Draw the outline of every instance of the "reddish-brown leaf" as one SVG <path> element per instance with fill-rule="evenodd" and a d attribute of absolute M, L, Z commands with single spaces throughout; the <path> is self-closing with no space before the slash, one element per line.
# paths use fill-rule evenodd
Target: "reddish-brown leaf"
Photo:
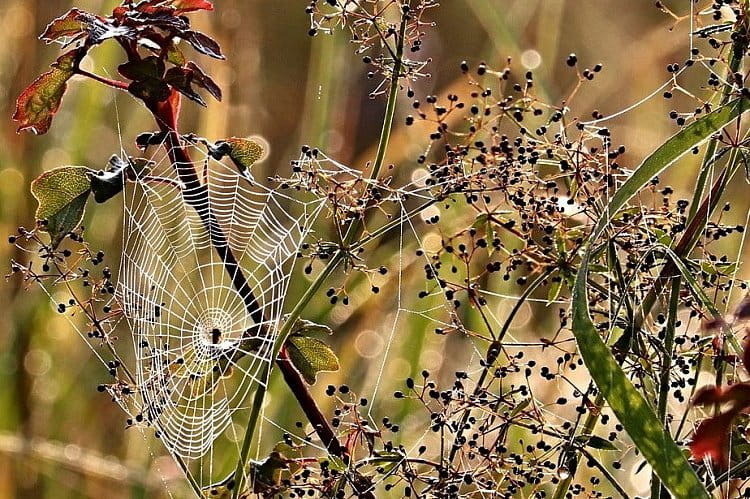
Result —
<path fill-rule="evenodd" d="M 743 351 L 743 364 L 747 372 L 750 373 L 750 340 L 747 340 Z"/>
<path fill-rule="evenodd" d="M 700 406 L 711 404 L 716 404 L 731 403 L 731 410 L 737 412 L 741 411 L 750 406 L 750 384 L 746 383 L 737 383 L 726 388 L 718 387 L 705 387 L 699 390 L 693 400 L 693 404 Z"/>
<path fill-rule="evenodd" d="M 82 53 L 79 48 L 62 55 L 52 66 L 52 70 L 40 76 L 28 87 L 22 93 L 17 99 L 15 112 L 12 118 L 20 123 L 18 131 L 31 130 L 37 134 L 44 134 L 48 131 L 54 116 L 58 110 L 62 99 L 67 88 L 67 82 L 75 73 L 75 68 Z"/>
<path fill-rule="evenodd" d="M 192 88 L 193 76 L 193 72 L 185 68 L 174 67 L 167 71 L 164 80 L 167 83 L 184 95 L 192 100 L 205 107 L 206 104 L 202 97 Z"/>
<path fill-rule="evenodd" d="M 85 23 L 82 19 L 83 12 L 75 8 L 70 10 L 65 14 L 55 19 L 47 25 L 45 30 L 39 38 L 43 40 L 48 44 L 65 37 L 75 38 L 85 33 L 86 29 Z"/>
<path fill-rule="evenodd" d="M 741 321 L 750 318 L 750 295 L 747 295 L 742 301 L 735 310 L 735 316 L 736 320 Z"/>
<path fill-rule="evenodd" d="M 198 31 L 187 31 L 181 35 L 185 41 L 189 43 L 199 52 L 205 55 L 218 59 L 226 59 L 222 53 L 220 45 L 210 37 Z"/>
<path fill-rule="evenodd" d="M 216 100 L 221 101 L 222 99 L 222 90 L 215 81 L 202 70 L 198 65 L 191 61 L 185 67 L 193 73 L 193 82 L 197 85 L 203 88 L 211 94 Z"/>
<path fill-rule="evenodd" d="M 731 426 L 733 420 L 737 413 L 732 411 L 703 420 L 696 431 L 690 444 L 690 450 L 694 459 L 701 460 L 708 457 L 720 467 L 725 470 L 727 463 L 727 458 L 729 450 L 729 442 Z"/>
<path fill-rule="evenodd" d="M 170 5 L 176 9 L 179 13 L 183 13 L 201 10 L 208 10 L 210 11 L 214 9 L 212 2 L 205 0 L 171 0 Z"/>

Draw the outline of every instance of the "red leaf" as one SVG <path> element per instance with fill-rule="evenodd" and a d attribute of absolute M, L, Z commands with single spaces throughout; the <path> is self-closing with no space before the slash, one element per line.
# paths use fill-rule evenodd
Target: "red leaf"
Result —
<path fill-rule="evenodd" d="M 737 321 L 741 321 L 746 320 L 750 317 L 750 295 L 747 295 L 737 307 L 734 314 Z"/>
<path fill-rule="evenodd" d="M 206 0 L 171 0 L 170 5 L 176 9 L 179 13 L 183 13 L 201 10 L 206 10 L 210 11 L 214 10 L 214 6 L 210 1 Z"/>
<path fill-rule="evenodd" d="M 68 37 L 76 37 L 84 33 L 86 29 L 85 23 L 81 18 L 84 13 L 76 8 L 70 10 L 65 14 L 55 19 L 48 24 L 44 32 L 40 37 L 44 41 L 49 44 L 58 39 Z"/>
<path fill-rule="evenodd" d="M 750 384 L 746 383 L 737 383 L 725 389 L 721 387 L 704 387 L 697 393 L 692 403 L 699 406 L 713 404 L 732 403 L 731 412 L 738 412 L 743 410 L 750 406 Z"/>
<path fill-rule="evenodd" d="M 205 55 L 218 59 L 225 59 L 222 53 L 221 48 L 217 42 L 210 37 L 198 31 L 187 31 L 182 35 L 183 39 L 189 43 L 199 52 Z"/>
<path fill-rule="evenodd" d="M 725 469 L 727 465 L 727 458 L 729 450 L 729 440 L 731 425 L 733 420 L 737 413 L 732 411 L 703 420 L 697 429 L 689 446 L 693 458 L 697 460 L 701 460 L 707 457 L 711 458 L 720 468 Z"/>
<path fill-rule="evenodd" d="M 80 57 L 84 53 L 77 49 L 62 55 L 52 66 L 52 70 L 40 76 L 28 87 L 22 93 L 17 99 L 16 108 L 13 119 L 20 123 L 18 132 L 28 129 L 39 135 L 44 134 L 48 131 L 54 116 L 58 110 L 64 94 L 67 89 L 67 82 L 75 73 L 75 69 Z"/>
<path fill-rule="evenodd" d="M 185 67 L 193 73 L 193 82 L 208 91 L 216 100 L 221 101 L 222 99 L 222 93 L 221 89 L 215 81 L 202 70 L 198 65 L 191 61 Z"/>

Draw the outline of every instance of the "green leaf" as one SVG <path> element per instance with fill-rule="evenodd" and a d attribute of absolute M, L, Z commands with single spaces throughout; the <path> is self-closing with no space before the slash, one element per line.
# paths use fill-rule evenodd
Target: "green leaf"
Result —
<path fill-rule="evenodd" d="M 70 166 L 59 168 L 46 172 L 35 179 L 31 185 L 31 191 L 38 203 L 36 218 L 42 229 L 50 234 L 52 247 L 56 248 L 65 236 L 80 224 L 91 188 L 91 183 L 89 177 L 90 169 L 83 167 Z"/>
<path fill-rule="evenodd" d="M 256 162 L 262 158 L 265 152 L 263 146 L 256 141 L 249 138 L 239 138 L 233 137 L 217 142 L 216 147 L 220 150 L 226 150 L 226 152 L 240 171 L 243 172 L 248 169 Z"/>
<path fill-rule="evenodd" d="M 336 371 L 340 368 L 338 358 L 327 344 L 317 339 L 298 335 L 294 335 L 289 337 L 286 344 L 287 351 L 292 362 L 295 367 L 309 384 L 314 384 L 318 373 L 325 371 Z"/>
<path fill-rule="evenodd" d="M 610 451 L 619 450 L 613 443 L 606 439 L 595 435 L 579 435 L 574 439 L 578 442 L 588 447 L 601 450 L 606 450 Z"/>
<path fill-rule="evenodd" d="M 388 475 L 400 464 L 406 459 L 400 452 L 382 450 L 384 451 L 375 451 L 373 458 L 368 460 L 368 464 L 383 469 L 378 472 L 384 475 Z"/>
<path fill-rule="evenodd" d="M 167 61 L 176 66 L 181 67 L 185 65 L 187 61 L 183 53 L 177 45 L 173 41 L 167 48 L 166 57 Z"/>
<path fill-rule="evenodd" d="M 17 100 L 13 119 L 20 123 L 18 132 L 28 129 L 39 135 L 45 134 L 49 130 L 54 116 L 58 110 L 66 90 L 68 81 L 73 75 L 82 53 L 77 49 L 61 55 L 52 66 L 52 70 L 43 74 L 21 93 Z"/>
<path fill-rule="evenodd" d="M 314 334 L 331 335 L 333 334 L 333 330 L 329 326 L 323 325 L 304 319 L 298 319 L 293 329 L 293 334 L 304 336 L 309 336 Z"/>
<path fill-rule="evenodd" d="M 563 283 L 562 277 L 558 280 L 553 280 L 549 288 L 547 299 L 547 306 L 557 300 L 561 292 Z"/>
<path fill-rule="evenodd" d="M 579 350 L 592 377 L 614 413 L 623 425 L 633 441 L 667 488 L 675 497 L 708 498 L 706 490 L 680 448 L 665 429 L 643 396 L 636 390 L 597 331 L 589 314 L 587 286 L 592 249 L 618 211 L 654 177 L 711 136 L 733 121 L 750 107 L 748 100 L 737 99 L 695 121 L 665 142 L 648 157 L 644 161 L 613 196 L 585 245 L 573 292 L 573 330 Z"/>

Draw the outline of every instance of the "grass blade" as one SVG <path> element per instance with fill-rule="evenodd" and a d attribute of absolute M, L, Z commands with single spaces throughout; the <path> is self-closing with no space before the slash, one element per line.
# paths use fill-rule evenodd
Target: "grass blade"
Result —
<path fill-rule="evenodd" d="M 680 448 L 665 429 L 648 403 L 632 384 L 597 331 L 589 313 L 587 286 L 592 248 L 619 209 L 653 178 L 695 147 L 726 126 L 750 107 L 750 102 L 744 99 L 737 99 L 697 120 L 669 139 L 648 157 L 613 196 L 585 245 L 573 292 L 573 331 L 581 354 L 588 369 L 598 388 L 629 435 L 667 489 L 676 497 L 709 498 L 708 494 Z"/>

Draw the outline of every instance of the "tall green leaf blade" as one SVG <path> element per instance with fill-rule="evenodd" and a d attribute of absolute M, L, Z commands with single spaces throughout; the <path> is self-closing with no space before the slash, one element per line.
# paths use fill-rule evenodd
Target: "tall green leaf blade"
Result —
<path fill-rule="evenodd" d="M 737 99 L 697 120 L 672 137 L 649 156 L 613 196 L 585 245 L 573 292 L 573 330 L 579 350 L 592 377 L 614 413 L 623 425 L 633 441 L 664 484 L 676 498 L 709 498 L 707 492 L 679 447 L 662 425 L 648 403 L 632 384 L 597 331 L 590 317 L 588 303 L 587 285 L 592 248 L 618 211 L 642 188 L 655 176 L 659 174 L 692 149 L 726 126 L 750 108 L 750 100 Z"/>

